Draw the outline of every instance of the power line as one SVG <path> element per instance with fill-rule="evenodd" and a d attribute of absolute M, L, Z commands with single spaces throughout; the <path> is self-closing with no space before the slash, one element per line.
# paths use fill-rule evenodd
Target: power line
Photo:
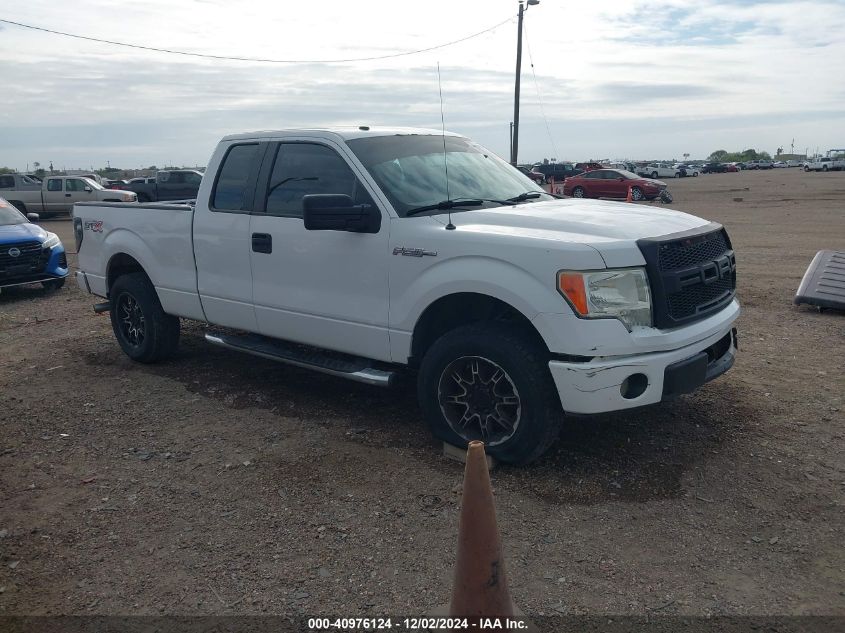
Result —
<path fill-rule="evenodd" d="M 555 159 L 560 158 L 550 128 L 548 120 L 546 116 L 543 102 L 536 76 L 530 44 L 528 38 L 527 27 L 524 27 L 525 31 L 525 36 L 527 51 L 528 49 L 529 60 L 540 107 L 547 131 L 554 153 Z"/>
<path fill-rule="evenodd" d="M 140 45 L 98 38 L 65 32 L 50 29 L 0 18 L 0 22 L 40 32 L 93 42 L 143 50 L 176 55 L 209 59 L 247 62 L 289 64 L 324 63 L 329 64 L 354 62 L 373 61 L 407 56 L 444 48 L 466 41 L 493 31 L 507 23 L 511 22 L 513 18 L 509 18 L 486 29 L 452 41 L 421 49 L 379 56 L 344 59 L 312 60 L 289 60 L 232 56 L 217 55 L 191 52 Z"/>

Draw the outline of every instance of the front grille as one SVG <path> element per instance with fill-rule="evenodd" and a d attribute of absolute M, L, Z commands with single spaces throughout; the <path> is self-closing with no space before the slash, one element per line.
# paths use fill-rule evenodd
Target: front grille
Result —
<path fill-rule="evenodd" d="M 661 245 L 659 252 L 659 267 L 661 271 L 670 271 L 685 268 L 705 262 L 714 260 L 729 249 L 726 243 L 723 232 L 717 232 L 710 239 L 686 246 L 681 243 L 672 243 Z"/>
<path fill-rule="evenodd" d="M 653 297 L 654 325 L 660 328 L 670 328 L 689 323 L 706 317 L 721 309 L 734 298 L 736 286 L 736 271 L 735 258 L 727 233 L 720 225 L 712 224 L 704 229 L 637 241 L 645 260 Z"/>
<path fill-rule="evenodd" d="M 677 319 L 684 319 L 695 315 L 698 311 L 707 310 L 714 305 L 720 304 L 727 295 L 732 293 L 734 286 L 732 278 L 723 278 L 707 286 L 698 284 L 668 296 L 669 315 Z"/>
<path fill-rule="evenodd" d="M 23 242 L 22 243 L 6 244 L 0 245 L 0 278 L 9 279 L 40 273 L 44 270 L 48 262 L 50 253 L 49 249 L 43 249 L 39 242 Z M 9 252 L 16 250 L 20 252 L 14 258 Z"/>

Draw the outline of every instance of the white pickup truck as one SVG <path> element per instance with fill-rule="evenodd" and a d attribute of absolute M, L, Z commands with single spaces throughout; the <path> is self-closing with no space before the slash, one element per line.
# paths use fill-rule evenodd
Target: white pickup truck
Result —
<path fill-rule="evenodd" d="M 845 169 L 845 158 L 823 157 L 818 157 L 805 163 L 804 169 L 808 172 L 811 171 L 836 171 Z"/>
<path fill-rule="evenodd" d="M 221 326 L 205 335 L 209 343 L 375 385 L 389 386 L 398 372 L 415 372 L 421 408 L 436 437 L 458 446 L 480 438 L 494 457 L 519 464 L 538 458 L 555 438 L 564 415 L 608 412 L 652 404 L 694 390 L 732 367 L 736 348 L 736 265 L 731 243 L 723 226 L 684 213 L 632 204 L 553 197 L 495 155 L 463 136 L 426 130 L 363 128 L 261 132 L 224 137 L 214 152 L 194 205 L 87 203 L 74 206 L 74 227 L 79 257 L 78 285 L 104 299 L 94 310 L 109 311 L 116 339 L 127 355 L 140 362 L 155 362 L 176 352 L 182 317 Z"/>
<path fill-rule="evenodd" d="M 137 201 L 136 193 L 107 189 L 89 178 L 78 176 L 46 176 L 43 181 L 33 185 L 31 179 L 17 181 L 10 187 L 5 187 L 0 192 L 9 202 L 23 213 L 38 213 L 42 219 L 58 213 L 71 213 L 74 203 L 94 201 L 129 202 Z"/>

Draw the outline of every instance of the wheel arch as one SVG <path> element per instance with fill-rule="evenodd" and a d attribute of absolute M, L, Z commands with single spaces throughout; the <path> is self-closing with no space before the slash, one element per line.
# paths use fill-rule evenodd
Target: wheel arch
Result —
<path fill-rule="evenodd" d="M 476 292 L 455 292 L 440 297 L 425 308 L 417 320 L 412 333 L 410 355 L 407 363 L 413 367 L 418 366 L 426 352 L 436 340 L 446 333 L 461 326 L 486 321 L 509 323 L 533 339 L 543 349 L 548 350 L 546 343 L 538 330 L 524 313 L 506 301 L 490 295 Z"/>
<path fill-rule="evenodd" d="M 110 292 L 115 281 L 120 277 L 127 274 L 138 272 L 143 273 L 149 280 L 149 275 L 142 265 L 136 258 L 129 254 L 124 252 L 117 252 L 110 257 L 107 267 L 106 276 L 106 289 Z"/>

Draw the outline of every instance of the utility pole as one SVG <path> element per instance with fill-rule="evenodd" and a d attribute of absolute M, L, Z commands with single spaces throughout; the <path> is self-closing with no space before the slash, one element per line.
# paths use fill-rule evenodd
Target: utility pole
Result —
<path fill-rule="evenodd" d="M 522 34 L 523 16 L 527 6 L 538 5 L 540 0 L 526 0 L 526 5 L 520 0 L 518 12 L 518 26 L 517 49 L 516 62 L 514 106 L 513 129 L 511 147 L 511 164 L 517 166 L 518 156 L 519 115 L 522 47 Z"/>
<path fill-rule="evenodd" d="M 514 125 L 512 120 L 509 125 L 509 155 L 512 160 L 513 156 L 513 129 Z"/>

